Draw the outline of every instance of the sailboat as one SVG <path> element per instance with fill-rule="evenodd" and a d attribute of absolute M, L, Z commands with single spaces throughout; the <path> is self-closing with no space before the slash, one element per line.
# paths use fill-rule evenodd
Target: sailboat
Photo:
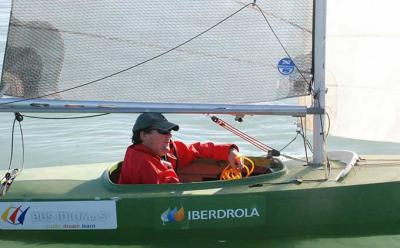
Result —
<path fill-rule="evenodd" d="M 297 159 L 283 161 L 268 154 L 251 158 L 256 168 L 254 175 L 238 180 L 219 181 L 217 176 L 223 168 L 218 161 L 198 161 L 186 170 L 178 171 L 184 182 L 180 184 L 150 185 L 119 185 L 115 183 L 120 162 L 51 167 L 20 170 L 11 168 L 2 173 L 2 195 L 0 199 L 0 234 L 2 238 L 27 242 L 111 243 L 118 242 L 136 243 L 152 241 L 171 242 L 184 238 L 188 240 L 234 240 L 250 235 L 252 239 L 269 240 L 296 237 L 368 236 L 400 233 L 398 206 L 400 202 L 399 157 L 360 156 L 350 151 L 326 151 L 327 122 L 325 118 L 332 98 L 324 98 L 333 92 L 326 89 L 326 77 L 326 0 L 252 1 L 149 1 L 139 3 L 125 0 L 97 2 L 87 1 L 70 1 L 14 0 L 12 6 L 0 88 L 0 111 L 14 113 L 18 122 L 22 113 L 36 112 L 53 113 L 130 113 L 153 112 L 184 114 L 232 115 L 239 121 L 249 115 L 285 115 L 300 118 L 313 128 L 313 160 Z M 343 112 L 352 118 L 336 100 L 337 113 L 332 110 L 332 132 L 345 136 L 354 131 L 339 121 Z M 379 128 L 390 141 L 398 141 L 400 136 L 396 124 L 400 120 L 398 112 L 393 113 L 393 121 Z M 281 105 L 268 102 L 293 97 L 311 98 L 312 104 Z M 337 86 L 336 92 L 342 91 L 344 86 Z M 334 75 L 338 70 L 333 59 Z M 382 138 L 376 131 L 374 139 Z M 341 77 L 334 83 L 341 83 Z"/>

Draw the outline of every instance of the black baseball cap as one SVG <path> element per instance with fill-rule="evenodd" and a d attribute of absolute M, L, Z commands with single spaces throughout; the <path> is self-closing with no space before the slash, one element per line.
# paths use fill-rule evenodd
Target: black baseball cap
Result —
<path fill-rule="evenodd" d="M 139 115 L 133 127 L 133 132 L 137 132 L 137 131 L 151 128 L 169 131 L 171 130 L 178 131 L 180 127 L 176 124 L 170 122 L 160 113 L 151 113 L 147 112 Z"/>

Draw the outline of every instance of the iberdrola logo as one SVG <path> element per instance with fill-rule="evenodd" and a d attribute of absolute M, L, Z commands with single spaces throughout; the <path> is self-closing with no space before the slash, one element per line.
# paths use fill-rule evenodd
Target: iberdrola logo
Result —
<path fill-rule="evenodd" d="M 11 205 L 11 206 L 6 209 L 1 215 L 1 220 L 8 223 L 15 225 L 23 225 L 25 218 L 26 214 L 30 207 L 27 207 L 24 211 L 21 207 L 23 206 L 15 207 Z"/>
<path fill-rule="evenodd" d="M 185 216 L 185 211 L 183 207 L 181 207 L 178 211 L 177 207 L 176 207 L 171 210 L 170 206 L 168 209 L 161 214 L 161 220 L 163 223 L 163 225 L 168 222 L 179 222 L 183 220 Z"/>

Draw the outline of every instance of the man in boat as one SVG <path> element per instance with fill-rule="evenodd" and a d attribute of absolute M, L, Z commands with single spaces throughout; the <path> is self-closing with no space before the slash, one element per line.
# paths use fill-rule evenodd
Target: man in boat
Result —
<path fill-rule="evenodd" d="M 227 144 L 217 145 L 211 142 L 203 143 L 198 142 L 188 145 L 182 142 L 171 140 L 172 135 L 171 131 L 179 131 L 179 125 L 170 122 L 160 113 L 142 113 L 137 119 L 133 127 L 132 145 L 127 148 L 120 175 L 118 182 L 120 184 L 151 184 L 174 183 L 179 183 L 180 181 L 176 171 L 178 167 L 184 167 L 189 165 L 195 158 L 208 158 L 227 161 L 240 170 L 244 167 L 239 158 L 238 147 L 233 144 Z"/>

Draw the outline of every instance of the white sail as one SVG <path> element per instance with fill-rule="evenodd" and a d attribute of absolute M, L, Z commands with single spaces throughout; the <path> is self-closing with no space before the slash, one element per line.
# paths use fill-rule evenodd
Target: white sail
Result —
<path fill-rule="evenodd" d="M 224 103 L 239 104 L 258 103 L 308 94 L 311 65 L 313 10 L 313 0 L 289 0 L 285 4 L 266 1 L 257 2 L 257 6 L 252 5 L 253 1 L 163 1 L 159 0 L 140 2 L 127 0 L 107 1 L 78 1 L 14 0 L 5 57 L 4 72 L 0 86 L 0 94 L 17 97 L 93 101 L 164 103 Z M 292 75 L 278 71 L 279 62 L 289 57 L 296 62 L 297 68 L 289 70 Z M 303 71 L 304 78 L 297 78 L 298 71 Z"/>
<path fill-rule="evenodd" d="M 398 73 L 400 64 L 400 16 L 397 12 L 400 8 L 400 2 L 395 0 L 385 0 L 381 1 L 371 0 L 337 0 L 328 2 L 327 11 L 326 73 L 326 86 L 328 91 L 326 97 L 326 109 L 330 119 L 330 134 L 336 136 L 375 141 L 400 142 L 400 74 Z M 312 125 L 311 121 L 307 121 L 308 128 Z"/>
<path fill-rule="evenodd" d="M 8 28 L 8 24 L 10 16 L 11 2 L 11 0 L 4 0 L 0 2 L 0 68 L 2 68 L 3 61 L 6 44 Z M 2 74 L 2 69 L 0 69 L 0 78 Z"/>

